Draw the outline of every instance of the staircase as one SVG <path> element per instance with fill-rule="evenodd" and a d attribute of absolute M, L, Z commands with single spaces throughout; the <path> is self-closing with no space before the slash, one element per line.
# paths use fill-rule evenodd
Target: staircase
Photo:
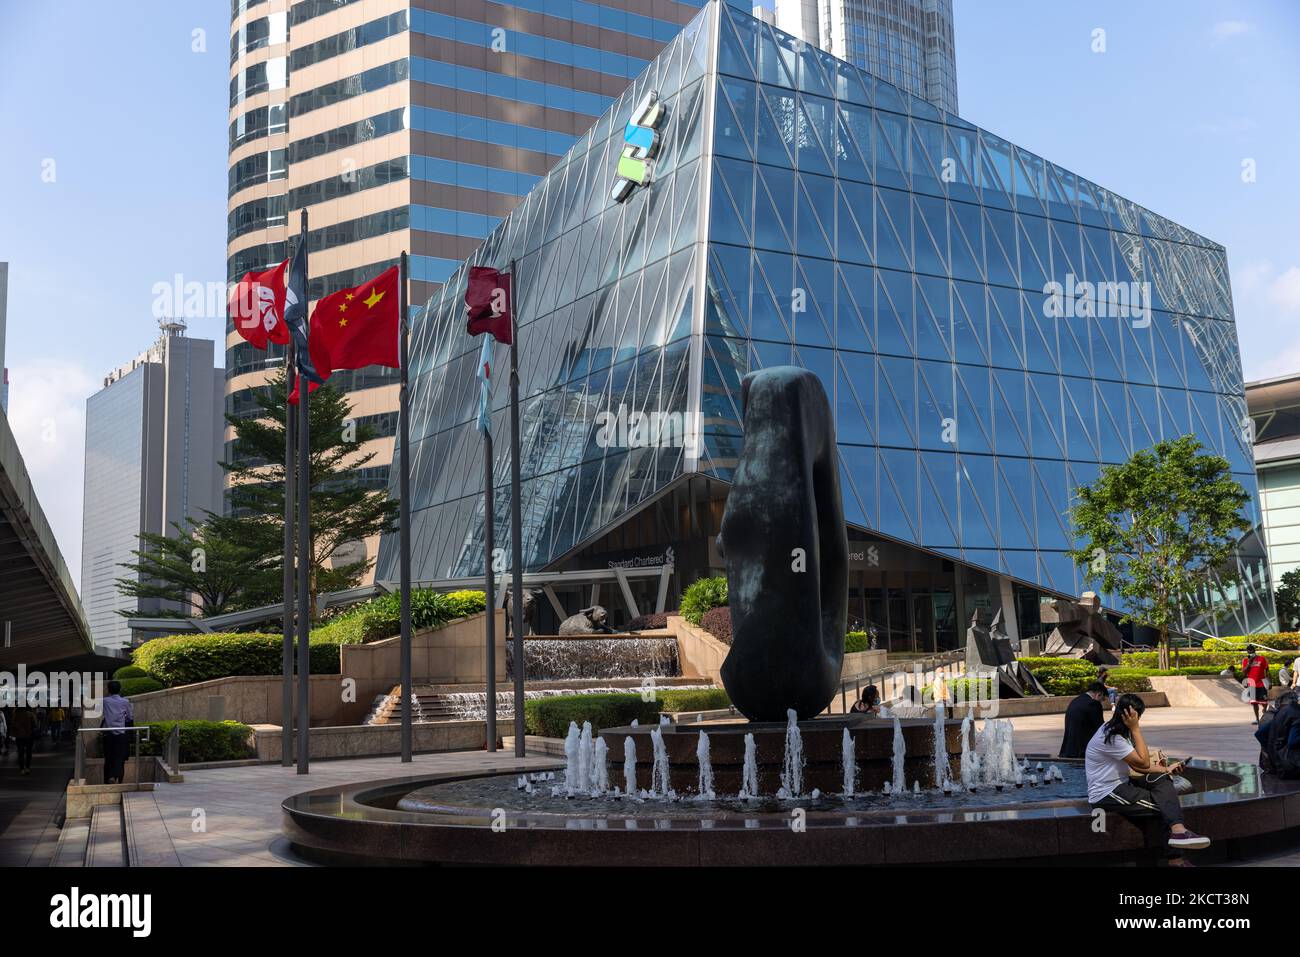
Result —
<path fill-rule="evenodd" d="M 50 865 L 54 867 L 141 867 L 180 866 L 180 861 L 152 792 L 127 792 L 122 795 L 122 804 L 107 804 L 94 806 L 91 818 L 65 819 Z"/>

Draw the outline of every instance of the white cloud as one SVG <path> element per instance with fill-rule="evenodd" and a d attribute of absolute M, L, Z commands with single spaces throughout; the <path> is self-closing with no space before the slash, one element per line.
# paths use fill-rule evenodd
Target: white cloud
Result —
<path fill-rule="evenodd" d="M 1217 21 L 1212 28 L 1212 33 L 1216 40 L 1224 40 L 1253 31 L 1253 24 L 1246 21 L 1236 20 Z"/>
<path fill-rule="evenodd" d="M 39 359 L 10 366 L 8 419 L 29 472 L 37 498 L 50 524 L 73 580 L 80 582 L 81 562 L 85 405 L 86 399 L 99 388 L 99 381 L 78 364 L 57 359 Z"/>
<path fill-rule="evenodd" d="M 1300 314 L 1300 266 L 1292 266 L 1285 271 L 1274 277 L 1267 287 L 1266 294 L 1268 301 L 1284 313 L 1291 313 Z"/>

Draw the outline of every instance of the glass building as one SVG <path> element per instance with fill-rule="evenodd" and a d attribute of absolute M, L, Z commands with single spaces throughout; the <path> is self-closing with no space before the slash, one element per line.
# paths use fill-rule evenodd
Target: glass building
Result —
<path fill-rule="evenodd" d="M 1254 428 L 1254 454 L 1261 495 L 1265 532 L 1273 575 L 1277 581 L 1286 573 L 1300 568 L 1300 374 L 1246 383 L 1245 392 Z M 1283 627 L 1292 626 L 1292 622 L 1282 622 Z"/>
<path fill-rule="evenodd" d="M 924 98 L 948 113 L 958 114 L 957 82 L 952 7 L 951 0 L 772 0 L 771 21 L 778 28 L 822 48 L 837 57 L 863 69 L 913 95 Z"/>
<path fill-rule="evenodd" d="M 1089 587 L 1069 557 L 1068 509 L 1074 488 L 1155 441 L 1192 432 L 1228 462 L 1259 508 L 1224 248 L 748 15 L 713 1 L 684 29 L 490 235 L 466 265 L 516 266 L 521 394 L 523 554 L 528 571 L 573 570 L 673 562 L 678 587 L 723 567 L 713 543 L 742 440 L 739 383 L 747 371 L 777 364 L 801 365 L 821 378 L 834 409 L 851 554 L 851 621 L 876 627 L 894 651 L 955 647 L 974 608 L 1003 607 L 1013 635 L 1037 633 L 1040 595 L 1074 596 Z M 465 268 L 459 270 L 417 318 L 413 343 L 413 562 L 421 581 L 483 575 L 482 443 L 476 428 L 478 342 L 464 332 Z M 1240 633 L 1272 626 L 1268 563 L 1257 533 L 1239 548 L 1243 587 L 1220 598 L 1218 615 L 1183 623 L 1213 633 Z M 508 388 L 499 380 L 493 393 L 497 543 L 509 544 Z M 397 578 L 396 536 L 382 542 L 378 577 Z M 507 347 L 498 346 L 494 370 L 508 368 Z"/>

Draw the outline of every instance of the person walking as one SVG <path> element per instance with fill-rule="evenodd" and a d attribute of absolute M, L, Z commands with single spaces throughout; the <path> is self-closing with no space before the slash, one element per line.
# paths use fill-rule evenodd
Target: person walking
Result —
<path fill-rule="evenodd" d="M 20 774 L 30 776 L 34 741 L 37 733 L 37 719 L 32 709 L 24 702 L 15 709 L 10 730 L 16 744 Z"/>
<path fill-rule="evenodd" d="M 121 695 L 121 683 L 112 679 L 107 686 L 108 695 L 103 699 L 103 726 L 106 730 L 102 733 L 104 756 L 104 784 L 123 784 L 125 763 L 129 753 L 129 735 L 123 729 L 134 726 L 133 708 L 129 700 Z"/>
<path fill-rule="evenodd" d="M 1252 705 L 1255 715 L 1254 724 L 1259 725 L 1262 711 L 1268 706 L 1269 663 L 1263 655 L 1256 654 L 1256 647 L 1252 644 L 1246 646 L 1246 655 L 1242 661 L 1241 667 L 1244 677 L 1245 695 Z"/>
<path fill-rule="evenodd" d="M 1124 693 L 1117 700 L 1112 718 L 1096 730 L 1085 750 L 1085 769 L 1089 803 L 1092 808 L 1115 812 L 1134 821 L 1143 829 L 1147 847 L 1163 843 L 1171 866 L 1188 866 L 1182 855 L 1182 850 L 1198 850 L 1209 846 L 1210 839 L 1189 830 L 1184 824 L 1178 793 L 1171 778 L 1181 769 L 1181 765 L 1166 765 L 1152 757 L 1146 744 L 1139 724 L 1146 706 L 1138 694 Z"/>

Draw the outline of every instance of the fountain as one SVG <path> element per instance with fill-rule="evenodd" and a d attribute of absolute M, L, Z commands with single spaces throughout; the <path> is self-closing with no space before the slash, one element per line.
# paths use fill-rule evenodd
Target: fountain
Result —
<path fill-rule="evenodd" d="M 785 740 L 784 757 L 781 775 L 781 786 L 777 797 L 799 797 L 803 792 L 803 775 L 805 763 L 802 739 L 798 723 L 798 714 L 791 708 L 788 712 L 788 720 Z"/>
<path fill-rule="evenodd" d="M 670 779 L 669 761 L 661 726 L 651 730 L 650 734 L 653 751 L 653 760 L 651 780 L 652 787 L 650 792 L 652 796 L 669 797 L 674 793 Z"/>
<path fill-rule="evenodd" d="M 943 789 L 950 784 L 951 775 L 946 738 L 945 708 L 941 701 L 935 704 L 935 713 L 933 739 L 933 750 L 934 764 L 933 781 L 936 788 Z"/>
<path fill-rule="evenodd" d="M 891 793 L 902 794 L 906 790 L 905 767 L 906 746 L 900 718 L 894 716 L 893 721 L 892 754 L 892 777 L 890 785 Z"/>
<path fill-rule="evenodd" d="M 758 797 L 758 772 L 756 754 L 756 744 L 753 733 L 745 734 L 744 745 L 744 754 L 742 770 L 742 780 L 739 795 L 742 800 Z"/>
<path fill-rule="evenodd" d="M 604 679 L 638 677 L 674 677 L 680 675 L 677 640 L 671 636 L 649 637 L 603 635 L 559 638 L 526 637 L 524 644 L 524 676 L 527 681 L 566 680 L 589 678 Z M 513 646 L 507 643 L 507 668 L 513 675 Z"/>
<path fill-rule="evenodd" d="M 843 784 L 843 794 L 847 797 L 854 796 L 857 779 L 857 767 L 853 741 L 848 727 L 843 729 L 842 740 Z"/>
<path fill-rule="evenodd" d="M 699 769 L 697 796 L 701 799 L 711 799 L 715 798 L 713 775 L 710 758 L 710 747 L 708 734 L 702 729 L 699 733 L 697 749 L 697 758 Z"/>

